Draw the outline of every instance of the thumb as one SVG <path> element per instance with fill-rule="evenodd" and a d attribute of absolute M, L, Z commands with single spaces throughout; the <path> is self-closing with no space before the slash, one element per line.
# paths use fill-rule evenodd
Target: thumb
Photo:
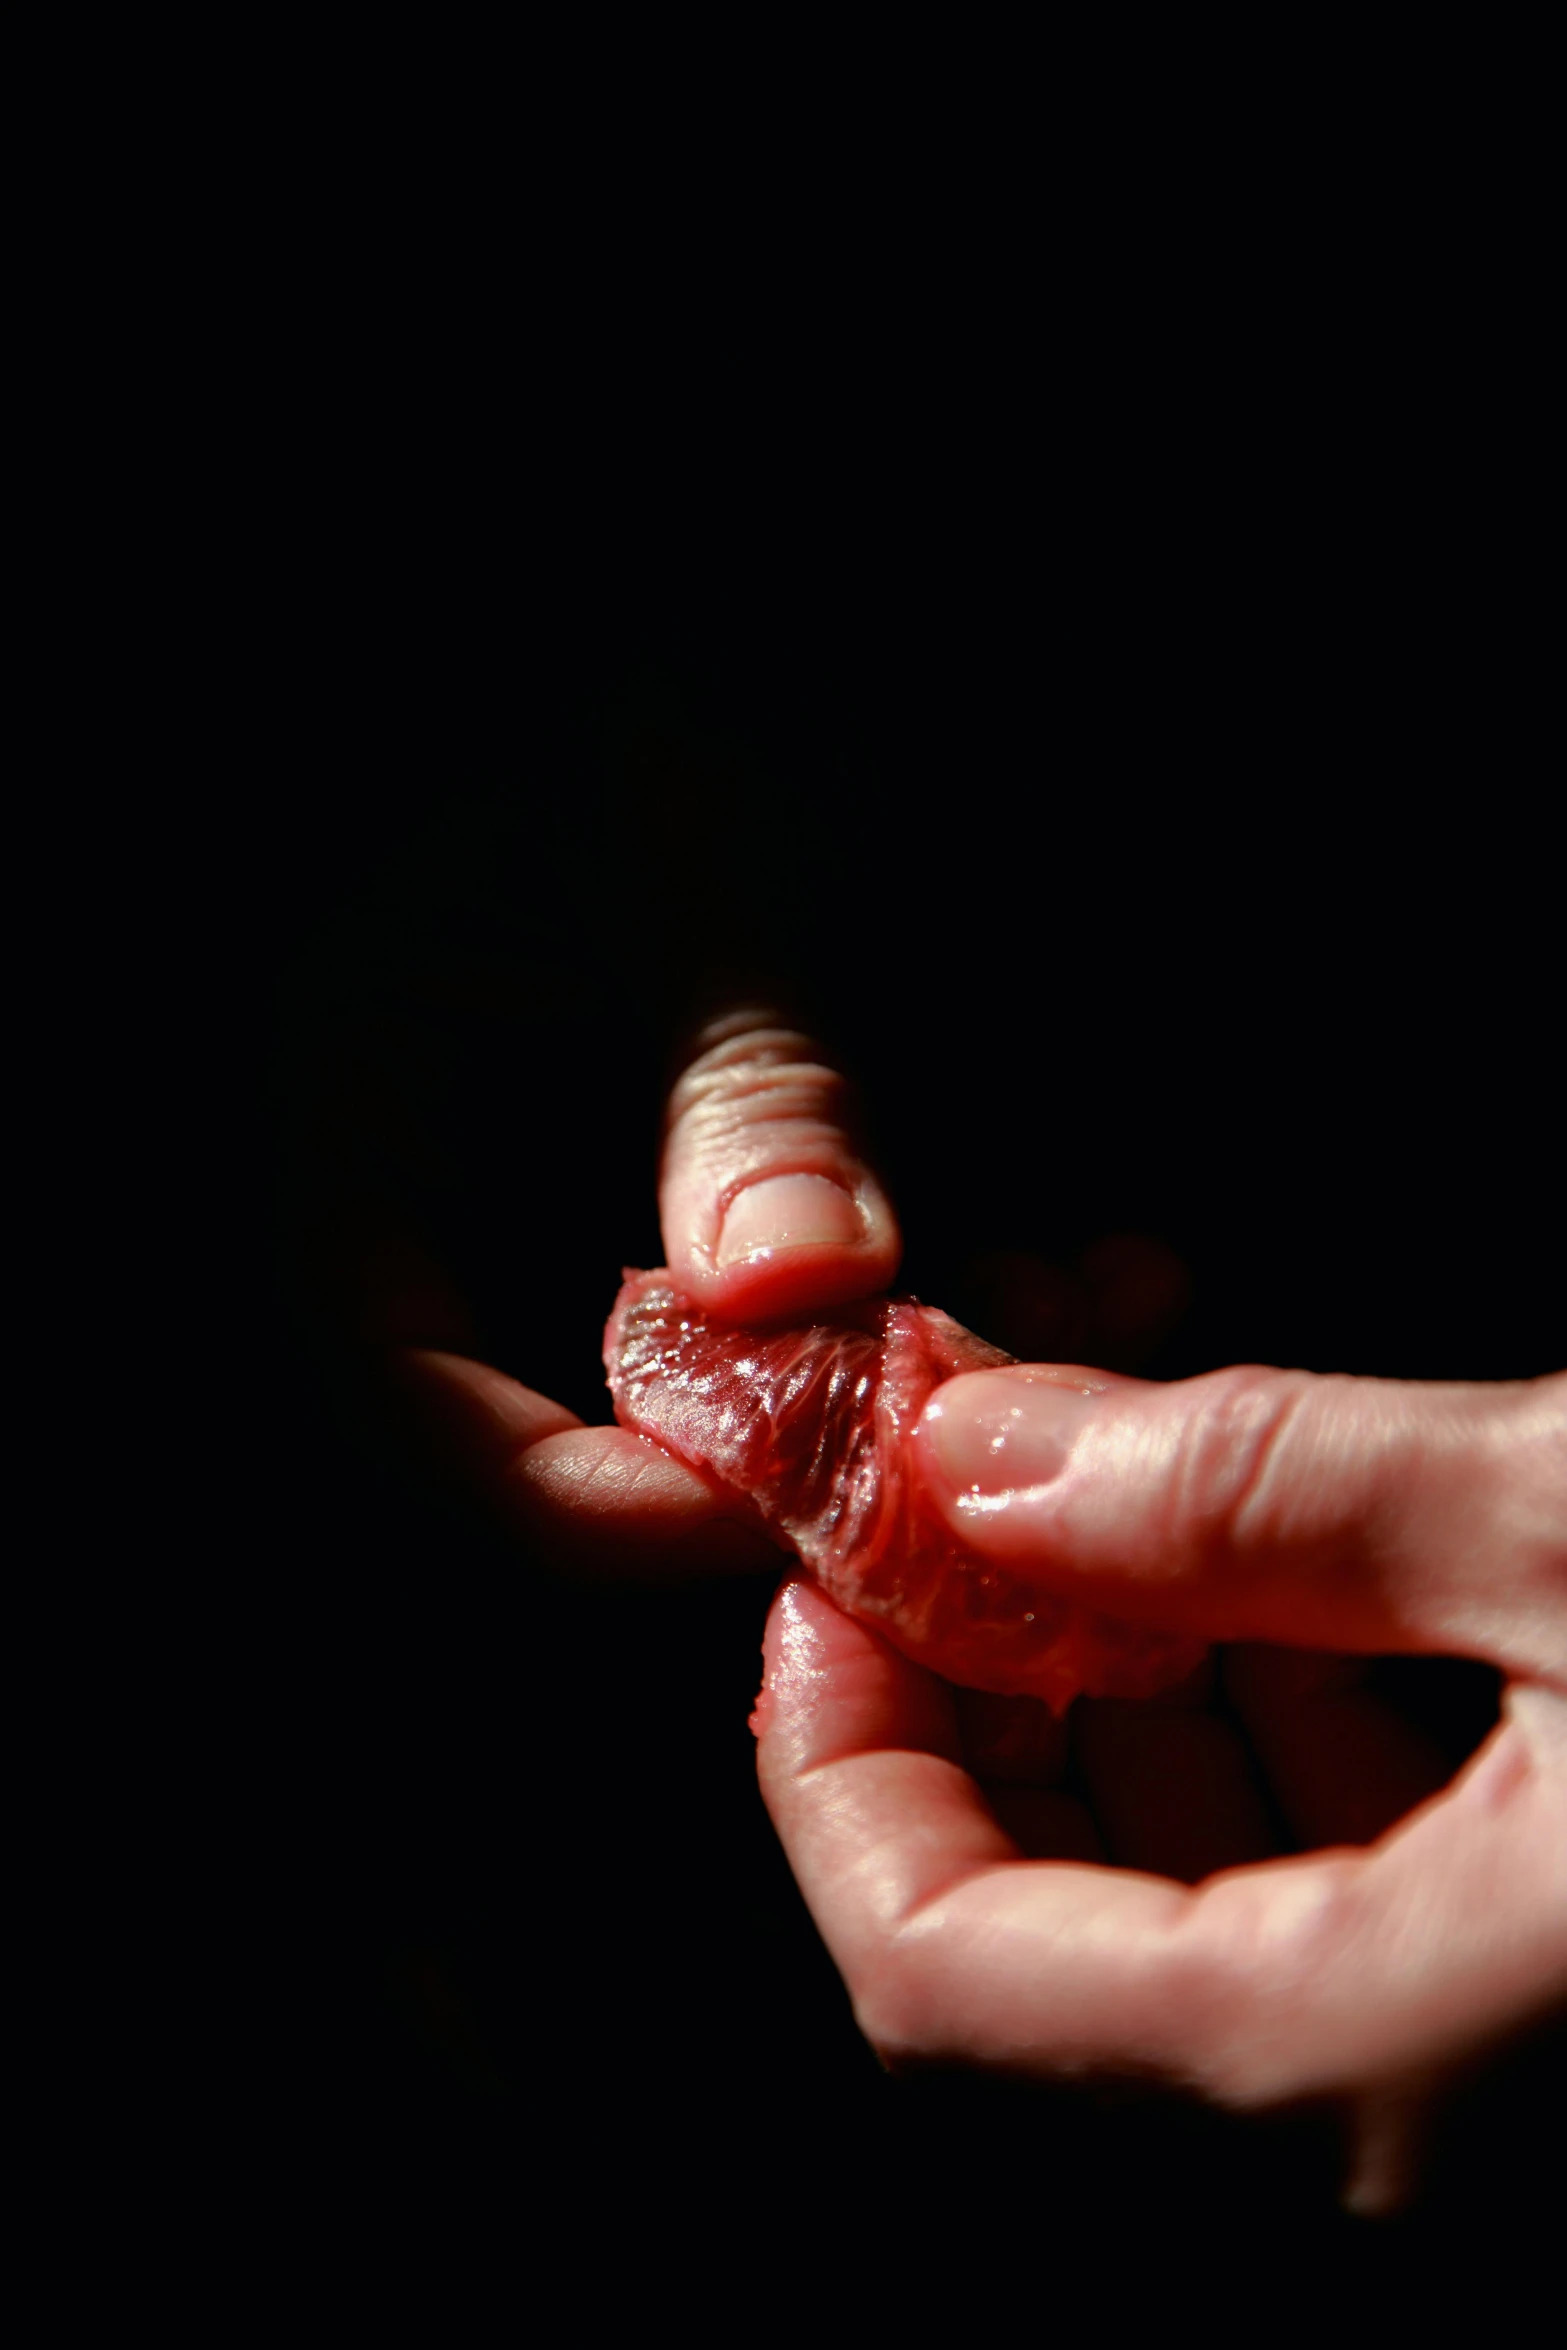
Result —
<path fill-rule="evenodd" d="M 968 1549 L 1101 1611 L 1218 1641 L 1249 1640 L 1362 1653 L 1441 1652 L 1480 1656 L 1510 1671 L 1567 1682 L 1567 1376 L 1502 1386 L 1438 1386 L 1242 1367 L 1163 1386 L 1044 1365 L 959 1375 L 933 1394 L 917 1430 L 918 1475 Z"/>

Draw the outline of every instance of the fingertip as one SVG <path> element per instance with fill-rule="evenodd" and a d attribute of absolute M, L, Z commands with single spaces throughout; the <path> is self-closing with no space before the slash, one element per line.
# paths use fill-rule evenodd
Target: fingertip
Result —
<path fill-rule="evenodd" d="M 479 1360 L 428 1348 L 404 1348 L 381 1363 L 379 1394 L 383 1423 L 403 1462 L 429 1475 L 449 1500 L 531 1541 L 542 1563 L 594 1575 L 673 1580 L 776 1570 L 780 1553 L 757 1523 L 735 1514 L 734 1503 L 696 1471 L 649 1440 L 617 1427 L 588 1427 L 569 1409 Z"/>
<path fill-rule="evenodd" d="M 976 1519 L 997 1516 L 1014 1496 L 1033 1492 L 1057 1479 L 1067 1467 L 1076 1439 L 1102 1416 L 1102 1400 L 1134 1384 L 1118 1376 L 1067 1364 L 1030 1364 L 960 1373 L 937 1386 L 926 1403 L 915 1436 L 929 1488 L 956 1529 L 970 1532 Z"/>
<path fill-rule="evenodd" d="M 860 1631 L 805 1574 L 788 1572 L 775 1594 L 764 1625 L 762 1698 L 765 1728 L 779 1725 L 808 1706 L 812 1696 L 838 1659 L 858 1646 Z"/>
<path fill-rule="evenodd" d="M 548 1436 L 516 1457 L 506 1480 L 509 1513 L 532 1539 L 545 1562 L 598 1577 L 660 1580 L 766 1571 L 777 1566 L 778 1552 L 758 1525 L 733 1515 L 732 1505 L 697 1472 L 649 1440 L 617 1427 L 577 1427 Z"/>
<path fill-rule="evenodd" d="M 715 1268 L 719 1272 L 790 1247 L 838 1249 L 859 1247 L 863 1236 L 862 1214 L 853 1189 L 829 1175 L 809 1170 L 762 1176 L 738 1189 L 722 1215 L 714 1251 Z"/>
<path fill-rule="evenodd" d="M 660 1207 L 667 1261 L 691 1296 L 711 1314 L 738 1321 L 807 1317 L 887 1288 L 895 1277 L 902 1247 L 897 1220 L 881 1183 L 856 1149 L 844 1078 L 805 1034 L 757 1013 L 713 1030 L 671 1094 L 660 1183 Z"/>
<path fill-rule="evenodd" d="M 901 1256 L 901 1233 L 889 1202 L 874 1177 L 846 1174 L 842 1181 L 814 1172 L 765 1176 L 737 1190 L 721 1213 L 716 1241 L 706 1239 L 708 1218 L 668 1231 L 671 1265 L 681 1264 L 686 1288 L 705 1309 L 722 1319 L 743 1322 L 811 1318 L 891 1287 Z"/>
<path fill-rule="evenodd" d="M 962 1751 L 951 1689 L 934 1673 L 903 1656 L 873 1628 L 848 1615 L 809 1577 L 790 1576 L 773 1600 L 764 1636 L 763 1740 L 766 1763 L 775 1776 L 795 1778 L 831 1761 L 882 1748 L 933 1753 L 955 1762 Z"/>
<path fill-rule="evenodd" d="M 718 1319 L 743 1323 L 814 1319 L 888 1289 L 896 1276 L 899 1248 L 865 1242 L 852 1246 L 796 1244 L 761 1250 L 744 1260 L 722 1267 L 695 1267 L 688 1285 L 698 1302 Z"/>

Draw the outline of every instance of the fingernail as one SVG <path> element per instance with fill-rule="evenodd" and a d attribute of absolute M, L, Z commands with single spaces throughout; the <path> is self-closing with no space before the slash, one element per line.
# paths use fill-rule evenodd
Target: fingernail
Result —
<path fill-rule="evenodd" d="M 852 1244 L 863 1238 L 863 1223 L 855 1201 L 843 1187 L 829 1178 L 803 1172 L 764 1179 L 739 1192 L 725 1214 L 715 1259 L 721 1269 L 791 1246 Z"/>
<path fill-rule="evenodd" d="M 946 1479 L 962 1493 L 988 1498 L 1049 1483 L 1063 1471 L 1077 1435 L 1099 1408 L 1100 1394 L 1077 1385 L 1043 1380 L 1036 1371 L 1025 1377 L 1003 1372 L 978 1372 L 957 1376 L 935 1391 L 922 1416 L 921 1436 Z"/>

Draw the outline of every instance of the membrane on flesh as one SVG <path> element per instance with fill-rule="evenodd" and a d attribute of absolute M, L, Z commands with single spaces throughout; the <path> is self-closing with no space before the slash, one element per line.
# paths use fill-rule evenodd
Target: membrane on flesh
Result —
<path fill-rule="evenodd" d="M 605 1361 L 617 1419 L 743 1497 L 780 1546 L 792 1551 L 845 1612 L 873 1624 L 904 1653 L 960 1685 L 1044 1699 L 1059 1715 L 1078 1693 L 1134 1697 L 1153 1694 L 1189 1672 L 1202 1652 L 1188 1639 L 1113 1620 L 1025 1584 L 1012 1572 L 972 1554 L 952 1532 L 915 1474 L 911 1438 L 924 1405 L 936 1385 L 961 1372 L 998 1367 L 1014 1359 L 913 1298 L 881 1297 L 836 1310 L 824 1320 L 784 1329 L 754 1330 L 712 1321 L 662 1271 L 628 1272 L 606 1329 Z"/>

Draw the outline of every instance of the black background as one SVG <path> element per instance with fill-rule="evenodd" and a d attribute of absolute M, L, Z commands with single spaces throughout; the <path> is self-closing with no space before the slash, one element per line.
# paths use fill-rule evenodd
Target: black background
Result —
<path fill-rule="evenodd" d="M 786 984 L 853 1064 L 908 1238 L 908 1285 L 962 1314 L 975 1256 L 1145 1229 L 1183 1257 L 1194 1292 L 1152 1375 L 1243 1359 L 1422 1377 L 1516 1377 L 1561 1363 L 1559 647 L 1541 508 L 1546 321 L 1528 224 L 1548 215 L 1525 56 L 1331 49 L 1146 52 L 1009 77 L 986 54 L 957 93 L 801 34 L 748 63 L 592 25 L 579 60 L 361 39 L 72 48 L 23 211 L 43 297 L 23 365 L 43 391 L 17 466 L 43 517 L 24 600 L 44 642 L 42 785 L 64 839 L 18 873 L 19 920 L 43 912 L 39 1024 L 91 965 L 88 1031 L 56 1090 L 88 1131 L 56 1157 L 71 1269 L 112 1228 L 66 1328 L 69 1462 L 52 1497 L 61 1615 L 38 1772 L 87 1787 L 55 1850 L 70 1894 L 87 1885 L 62 2034 L 89 2057 L 51 2102 L 74 2269 L 112 2268 L 101 2215 L 125 2216 L 163 2294 L 216 2267 L 221 2332 L 279 2278 L 361 2309 L 428 2257 L 445 2326 L 496 2255 L 508 2312 L 702 2311 L 736 2326 L 1054 2313 L 1069 2288 L 1263 2322 L 1348 2275 L 1447 2282 L 1555 2187 L 1518 2139 L 1536 2058 L 1460 2118 L 1430 2217 L 1373 2238 L 1333 2217 L 1325 2133 L 1234 2129 L 1184 2109 L 883 2078 L 860 2040 L 758 1805 L 748 1729 L 766 1588 L 590 1595 L 415 1493 L 349 1430 L 296 1244 L 320 1113 L 302 1071 L 395 1106 L 379 1158 L 472 1289 L 493 1360 L 597 1417 L 599 1334 L 623 1264 L 653 1260 L 657 1106 L 681 1018 L 753 974 Z M 1445 1706 L 1456 1752 L 1485 1711 L 1468 1683 Z M 127 1427 L 136 1456 L 123 1492 L 97 1448 Z M 1243 2256 L 1262 2251 L 1285 2293 L 1257 2303 Z"/>

